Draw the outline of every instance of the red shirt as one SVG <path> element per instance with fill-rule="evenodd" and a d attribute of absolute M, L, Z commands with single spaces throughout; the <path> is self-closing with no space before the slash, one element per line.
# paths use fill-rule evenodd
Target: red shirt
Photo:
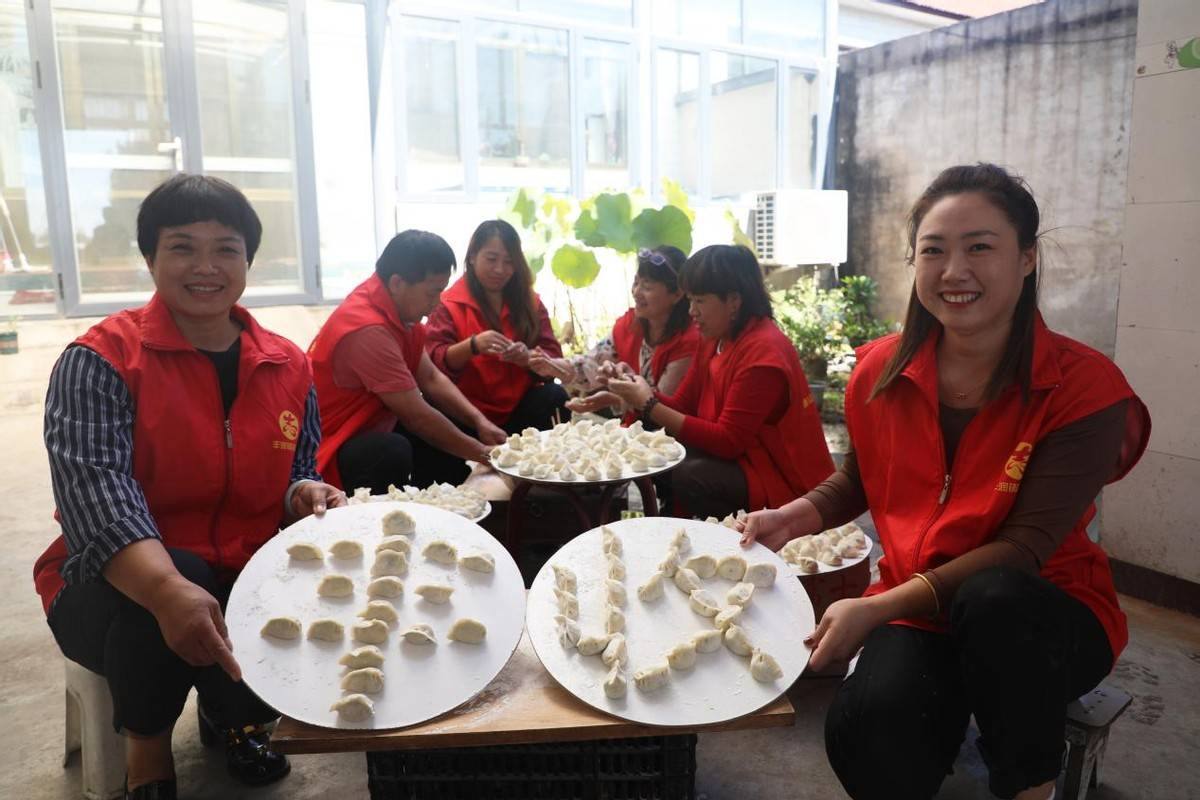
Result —
<path fill-rule="evenodd" d="M 650 363 L 650 379 L 653 385 L 657 386 L 664 372 L 671 363 L 684 359 L 693 359 L 702 340 L 695 324 L 689 320 L 686 328 L 654 347 Z M 614 325 L 612 336 L 614 349 L 619 360 L 641 371 L 641 354 L 644 341 L 644 329 L 630 308 Z M 623 421 L 626 426 L 636 420 L 636 412 L 628 411 Z M 697 444 L 716 455 L 718 451 Z"/>

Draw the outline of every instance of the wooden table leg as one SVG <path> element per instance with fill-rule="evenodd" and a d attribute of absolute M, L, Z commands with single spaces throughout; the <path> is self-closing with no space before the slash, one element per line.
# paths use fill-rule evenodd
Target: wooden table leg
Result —
<path fill-rule="evenodd" d="M 524 517 L 524 500 L 532 486 L 530 482 L 518 479 L 510 497 L 505 538 L 505 545 L 513 559 L 519 564 L 519 554 L 521 543 L 521 529 Z"/>
<path fill-rule="evenodd" d="M 660 516 L 660 511 L 657 501 L 656 489 L 652 478 L 648 476 L 642 476 L 634 480 L 635 485 L 638 487 L 642 497 L 643 507 L 643 514 L 646 516 Z"/>

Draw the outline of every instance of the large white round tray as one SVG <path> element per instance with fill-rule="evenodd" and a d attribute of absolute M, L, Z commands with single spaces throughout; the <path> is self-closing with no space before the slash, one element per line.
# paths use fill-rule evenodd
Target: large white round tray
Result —
<path fill-rule="evenodd" d="M 623 460 L 623 470 L 621 478 L 611 478 L 605 477 L 599 480 L 589 481 L 579 474 L 572 480 L 563 480 L 556 475 L 549 478 L 536 478 L 531 475 L 521 475 L 516 467 L 502 467 L 494 459 L 490 465 L 496 470 L 514 479 L 540 485 L 554 485 L 567 486 L 574 485 L 597 486 L 624 482 L 644 477 L 651 477 L 675 468 L 686 456 L 686 447 L 676 440 L 681 449 L 681 455 L 675 459 L 668 460 L 665 466 L 653 467 L 641 472 L 634 471 L 627 462 Z M 541 431 L 541 437 L 547 437 L 548 431 Z M 508 445 L 501 445 L 501 447 L 507 449 Z"/>
<path fill-rule="evenodd" d="M 512 654 L 522 635 L 525 592 L 520 572 L 505 548 L 483 529 L 453 512 L 416 503 L 378 502 L 332 509 L 322 518 L 306 517 L 267 542 L 252 558 L 235 583 L 227 606 L 226 623 L 247 685 L 280 713 L 304 722 L 325 727 L 381 729 L 413 725 L 443 714 L 473 697 L 497 675 Z M 374 716 L 360 723 L 344 722 L 328 707 L 343 695 L 339 685 L 345 671 L 337 659 L 362 644 L 350 638 L 351 627 L 368 601 L 366 591 L 384 513 L 402 508 L 416 523 L 404 593 L 392 601 L 401 618 L 383 645 L 385 688 L 373 696 Z M 335 617 L 346 627 L 346 639 L 333 643 L 307 639 L 281 640 L 260 635 L 265 620 L 278 614 L 299 618 L 305 629 L 317 617 Z M 422 547 L 436 538 L 455 544 L 460 554 L 481 549 L 495 558 L 495 573 L 481 573 L 431 562 L 421 556 Z M 364 557 L 350 560 L 298 561 L 289 558 L 285 548 L 299 540 L 313 541 L 327 551 L 335 540 L 354 538 L 363 543 Z M 474 617 L 487 625 L 487 637 L 481 645 L 462 644 L 446 638 L 451 624 L 460 617 Z M 315 590 L 323 575 L 337 572 L 354 578 L 355 594 L 346 598 L 319 598 Z M 437 581 L 456 587 L 449 604 L 432 605 L 412 592 L 418 584 Z M 432 626 L 439 642 L 433 647 L 407 644 L 399 632 L 417 622 Z"/>
<path fill-rule="evenodd" d="M 490 502 L 485 500 L 483 509 L 481 513 L 474 517 L 466 517 L 463 515 L 457 515 L 474 523 L 480 522 L 491 514 L 492 510 L 492 506 Z M 370 495 L 370 503 L 394 502 L 389 496 L 385 494 L 383 495 Z M 416 503 L 419 505 L 429 505 L 431 504 Z M 437 505 L 431 507 L 440 508 Z"/>
<path fill-rule="evenodd" d="M 542 568 L 530 589 L 527 606 L 527 626 L 531 643 L 546 669 L 565 689 L 595 708 L 638 723 L 660 726 L 691 726 L 717 723 L 757 711 L 772 702 L 792 684 L 808 663 L 809 652 L 800 640 L 814 629 L 814 614 L 808 595 L 799 581 L 790 580 L 786 563 L 762 544 L 741 549 L 736 533 L 717 524 L 662 517 L 623 520 L 607 526 L 621 538 L 627 574 L 626 637 L 630 655 L 625 674 L 629 683 L 626 698 L 609 700 L 601 687 L 608 670 L 598 656 L 582 656 L 574 649 L 564 649 L 557 639 L 553 565 L 567 566 L 575 572 L 579 582 L 580 624 L 584 634 L 603 634 L 604 583 L 606 572 L 599 528 L 588 531 L 564 545 Z M 672 671 L 668 687 L 646 694 L 634 686 L 632 674 L 649 663 L 663 661 L 665 651 L 699 631 L 713 629 L 713 621 L 690 610 L 687 597 L 667 578 L 662 599 L 643 604 L 635 591 L 655 570 L 665 555 L 673 534 L 683 526 L 691 539 L 691 550 L 684 556 L 741 554 L 750 563 L 769 561 L 777 566 L 778 578 L 773 587 L 757 589 L 741 620 L 751 641 L 778 659 L 784 675 L 769 685 L 751 677 L 748 658 L 735 655 L 723 645 L 717 652 L 699 654 L 695 667 L 689 671 Z M 702 582 L 725 605 L 725 594 L 734 583 L 716 576 Z"/>

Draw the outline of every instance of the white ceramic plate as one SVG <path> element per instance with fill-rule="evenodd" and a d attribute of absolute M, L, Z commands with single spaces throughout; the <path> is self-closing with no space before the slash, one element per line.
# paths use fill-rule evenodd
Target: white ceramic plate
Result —
<path fill-rule="evenodd" d="M 371 502 L 330 510 L 323 518 L 307 517 L 278 534 L 254 555 L 234 585 L 225 615 L 235 653 L 247 684 L 266 702 L 288 717 L 323 727 L 382 729 L 408 726 L 431 719 L 469 700 L 497 675 L 519 643 L 523 627 L 524 585 L 518 569 L 505 547 L 479 526 L 450 511 L 416 503 Z M 359 723 L 344 722 L 328 707 L 343 695 L 339 685 L 345 671 L 337 659 L 363 643 L 350 639 L 351 626 L 368 600 L 366 589 L 377 543 L 382 538 L 380 519 L 393 509 L 403 509 L 417 523 L 402 596 L 391 601 L 399 615 L 399 624 L 392 623 L 387 641 L 377 646 L 384 652 L 384 690 L 373 696 L 374 717 Z M 344 641 L 332 643 L 300 638 L 286 641 L 260 635 L 264 621 L 277 614 L 299 618 L 305 631 L 312 620 L 326 616 L 338 619 L 347 629 Z M 481 549 L 495 559 L 495 572 L 483 573 L 433 563 L 421 556 L 422 547 L 436 538 L 455 544 L 460 554 Z M 365 554 L 353 560 L 295 561 L 288 556 L 286 548 L 297 541 L 313 541 L 328 553 L 331 543 L 344 538 L 360 540 Z M 446 638 L 452 622 L 461 617 L 475 617 L 487 626 L 487 637 L 481 645 L 462 644 Z M 343 573 L 355 580 L 354 596 L 344 598 L 319 598 L 316 589 L 323 575 Z M 448 605 L 433 605 L 412 592 L 416 585 L 427 582 L 444 582 L 456 588 Z M 406 643 L 400 632 L 414 623 L 431 624 L 439 642 L 432 647 Z"/>
<path fill-rule="evenodd" d="M 814 628 L 813 608 L 804 588 L 778 556 L 762 545 L 741 549 L 737 534 L 717 524 L 662 517 L 623 520 L 607 526 L 622 539 L 627 578 L 626 635 L 630 657 L 626 672 L 629 687 L 624 699 L 610 700 L 601 687 L 608 670 L 598 656 L 581 656 L 574 648 L 564 649 L 556 636 L 553 564 L 567 566 L 575 572 L 579 583 L 580 624 L 584 634 L 603 634 L 604 583 L 606 575 L 599 528 L 586 532 L 564 545 L 544 566 L 530 589 L 527 607 L 527 626 L 534 649 L 550 674 L 567 690 L 593 707 L 631 721 L 658 726 L 691 726 L 717 723 L 754 712 L 775 700 L 804 670 L 810 653 L 800 640 Z M 748 657 L 739 657 L 723 646 L 713 653 L 699 653 L 694 669 L 683 672 L 672 670 L 669 686 L 648 694 L 634 687 L 633 673 L 649 663 L 663 660 L 663 652 L 700 630 L 713 630 L 713 621 L 692 611 L 684 594 L 667 578 L 663 598 L 643 604 L 635 591 L 657 568 L 669 547 L 670 539 L 681 526 L 688 531 L 692 549 L 684 556 L 741 554 L 749 563 L 770 562 L 777 566 L 778 578 L 771 588 L 758 588 L 741 619 L 751 641 L 779 660 L 784 676 L 772 683 L 762 683 L 751 677 Z M 715 576 L 701 582 L 726 606 L 725 595 L 734 582 Z"/>
<path fill-rule="evenodd" d="M 579 474 L 572 480 L 563 480 L 556 475 L 549 478 L 536 478 L 531 475 L 521 475 L 516 466 L 508 467 L 503 467 L 498 464 L 498 459 L 493 459 L 491 466 L 496 470 L 517 480 L 544 485 L 580 485 L 597 486 L 614 483 L 620 483 L 644 477 L 651 477 L 675 468 L 686 456 L 687 452 L 684 445 L 676 440 L 681 450 L 681 455 L 675 459 L 670 459 L 663 467 L 653 467 L 641 472 L 633 471 L 628 462 L 622 459 L 623 469 L 621 478 L 611 478 L 605 477 L 599 480 L 589 481 Z M 539 433 L 543 438 L 547 437 L 549 432 L 543 431 Z M 506 450 L 509 445 L 501 445 Z"/>

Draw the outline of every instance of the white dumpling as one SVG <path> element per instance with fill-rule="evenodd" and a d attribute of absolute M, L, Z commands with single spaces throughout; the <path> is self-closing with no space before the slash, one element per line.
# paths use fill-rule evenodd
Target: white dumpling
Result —
<path fill-rule="evenodd" d="M 801 556 L 798 560 L 798 565 L 801 571 L 808 574 L 818 573 L 819 569 L 819 565 L 816 559 L 808 556 Z"/>
<path fill-rule="evenodd" d="M 769 683 L 778 680 L 783 674 L 782 668 L 775 658 L 756 647 L 752 653 L 750 665 L 751 674 L 757 681 Z"/>
<path fill-rule="evenodd" d="M 686 594 L 701 588 L 701 582 L 699 576 L 692 570 L 686 567 L 679 567 L 675 573 L 673 580 L 676 586 Z"/>
<path fill-rule="evenodd" d="M 710 617 L 714 617 L 719 613 L 721 609 L 717 600 L 710 592 L 703 590 L 695 590 L 689 594 L 689 604 L 692 610 L 701 616 Z"/>
<path fill-rule="evenodd" d="M 568 462 L 559 469 L 558 478 L 563 481 L 574 481 L 576 478 L 576 473 L 573 467 Z"/>
<path fill-rule="evenodd" d="M 623 666 L 627 663 L 628 657 L 628 650 L 625 637 L 621 633 L 616 633 L 610 639 L 601 654 L 601 658 L 604 664 L 610 666 L 617 664 Z"/>
<path fill-rule="evenodd" d="M 732 605 L 743 606 L 747 605 L 750 601 L 755 591 L 755 585 L 748 582 L 740 582 L 731 588 L 726 595 L 726 601 Z"/>
<path fill-rule="evenodd" d="M 340 597 L 352 595 L 355 587 L 352 579 L 345 575 L 335 573 L 324 576 L 318 586 L 317 591 L 319 596 L 332 597 Z"/>
<path fill-rule="evenodd" d="M 570 568 L 558 565 L 551 565 L 555 576 L 555 584 L 557 588 L 569 592 L 573 594 L 577 592 L 577 580 L 575 574 Z"/>
<path fill-rule="evenodd" d="M 363 694 L 357 693 L 345 696 L 330 706 L 330 710 L 337 712 L 342 719 L 352 722 L 359 722 L 365 720 L 373 714 L 373 702 Z"/>
<path fill-rule="evenodd" d="M 646 473 L 650 468 L 650 466 L 645 458 L 640 455 L 635 455 L 628 459 L 628 461 L 631 470 L 636 473 Z"/>
<path fill-rule="evenodd" d="M 685 563 L 685 567 L 695 572 L 698 577 L 702 579 L 707 579 L 712 577 L 716 574 L 717 566 L 717 561 L 713 556 L 706 554 L 690 557 Z"/>
<path fill-rule="evenodd" d="M 383 576 L 374 579 L 367 585 L 367 593 L 368 597 L 389 597 L 393 598 L 401 595 L 404 587 L 403 582 L 398 578 L 394 576 Z"/>
<path fill-rule="evenodd" d="M 645 431 L 643 422 L 639 419 L 630 424 L 625 431 L 627 438 L 634 439 Z"/>
<path fill-rule="evenodd" d="M 373 600 L 368 602 L 367 606 L 356 614 L 359 618 L 371 619 L 378 619 L 387 622 L 398 622 L 398 615 L 395 609 L 390 602 L 383 600 Z"/>
<path fill-rule="evenodd" d="M 610 634 L 621 632 L 625 629 L 626 620 L 624 615 L 620 608 L 610 603 L 606 605 L 605 618 L 604 616 L 606 632 Z"/>
<path fill-rule="evenodd" d="M 666 466 L 668 462 L 667 458 L 660 452 L 656 450 L 651 450 L 645 457 L 644 461 L 648 468 L 653 469 L 661 468 Z"/>
<path fill-rule="evenodd" d="M 379 668 L 368 667 L 351 671 L 344 676 L 341 682 L 341 687 L 343 691 L 372 694 L 382 691 L 384 680 L 383 673 Z"/>
<path fill-rule="evenodd" d="M 381 650 L 373 645 L 364 645 L 348 652 L 339 659 L 339 663 L 353 670 L 368 667 L 380 667 L 384 662 L 384 656 Z"/>
<path fill-rule="evenodd" d="M 531 477 L 533 476 L 538 465 L 532 458 L 525 458 L 518 463 L 517 470 L 519 475 L 525 477 Z"/>
<path fill-rule="evenodd" d="M 753 648 L 744 629 L 735 624 L 731 624 L 725 631 L 724 636 L 724 642 L 731 652 L 741 656 L 750 656 L 752 652 Z"/>
<path fill-rule="evenodd" d="M 487 630 L 485 624 L 476 619 L 470 617 L 457 619 L 452 625 L 447 635 L 449 639 L 468 644 L 478 644 L 483 642 L 486 637 Z"/>
<path fill-rule="evenodd" d="M 520 457 L 517 451 L 509 447 L 503 451 L 496 463 L 499 467 L 506 468 L 511 468 L 517 465 L 520 461 Z"/>
<path fill-rule="evenodd" d="M 611 459 L 606 462 L 604 471 L 607 478 L 613 480 L 622 478 L 624 474 L 624 467 L 622 461 Z"/>
<path fill-rule="evenodd" d="M 363 552 L 362 546 L 360 542 L 353 540 L 343 539 L 332 544 L 330 548 L 330 552 L 333 558 L 343 560 L 361 557 Z"/>
<path fill-rule="evenodd" d="M 691 542 L 685 528 L 679 528 L 672 537 L 670 544 L 672 547 L 676 548 L 679 553 L 685 553 L 689 551 L 691 546 Z"/>
<path fill-rule="evenodd" d="M 721 648 L 723 637 L 723 631 L 716 629 L 696 632 L 693 636 L 691 640 L 698 652 L 704 653 L 715 652 Z"/>
<path fill-rule="evenodd" d="M 409 514 L 402 510 L 396 509 L 385 514 L 381 520 L 381 525 L 383 536 L 406 535 L 412 535 L 415 530 L 415 523 Z"/>
<path fill-rule="evenodd" d="M 860 549 L 856 546 L 854 542 L 848 539 L 843 539 L 833 550 L 844 559 L 848 559 L 857 558 L 860 553 Z"/>
<path fill-rule="evenodd" d="M 387 536 L 382 539 L 375 549 L 376 553 L 386 550 L 394 550 L 403 553 L 407 556 L 410 552 L 411 546 L 409 539 L 403 536 Z"/>
<path fill-rule="evenodd" d="M 697 647 L 694 641 L 690 640 L 676 645 L 666 652 L 665 656 L 670 667 L 676 670 L 689 670 L 693 668 L 697 659 Z"/>
<path fill-rule="evenodd" d="M 460 567 L 470 570 L 483 573 L 492 573 L 495 569 L 495 559 L 491 554 L 480 551 L 467 554 L 460 557 L 458 561 Z"/>
<path fill-rule="evenodd" d="M 618 607 L 625 607 L 627 600 L 627 593 L 623 584 L 619 581 L 610 578 L 606 580 L 605 584 L 606 588 L 606 598 L 608 603 Z"/>
<path fill-rule="evenodd" d="M 293 617 L 280 616 L 268 619 L 261 630 L 261 635 L 282 639 L 295 639 L 301 634 L 301 624 L 299 620 Z"/>
<path fill-rule="evenodd" d="M 603 480 L 603 475 L 598 465 L 594 462 L 587 465 L 583 471 L 583 478 L 588 481 L 598 481 Z"/>
<path fill-rule="evenodd" d="M 767 588 L 772 586 L 775 582 L 777 575 L 777 568 L 774 563 L 761 562 L 748 565 L 742 580 L 761 588 Z"/>
<path fill-rule="evenodd" d="M 559 613 L 576 621 L 579 617 L 579 606 L 577 596 L 573 593 L 555 587 L 554 592 Z"/>
<path fill-rule="evenodd" d="M 720 577 L 737 582 L 743 579 L 747 565 L 746 561 L 743 557 L 735 555 L 729 555 L 720 559 L 717 563 L 717 573 Z"/>
<path fill-rule="evenodd" d="M 407 573 L 408 567 L 407 557 L 404 553 L 394 550 L 384 550 L 377 553 L 371 572 L 372 576 L 395 575 L 403 575 Z"/>
<path fill-rule="evenodd" d="M 620 581 L 625 579 L 627 575 L 627 571 L 622 559 L 617 556 L 610 554 L 606 556 L 607 564 L 607 578 Z"/>
<path fill-rule="evenodd" d="M 554 469 L 552 465 L 548 463 L 540 463 L 535 465 L 532 474 L 533 477 L 540 480 L 547 480 L 553 477 Z"/>
<path fill-rule="evenodd" d="M 354 623 L 352 627 L 352 638 L 363 643 L 376 644 L 386 642 L 388 635 L 388 625 L 384 621 L 376 619 L 369 619 Z"/>
<path fill-rule="evenodd" d="M 454 591 L 454 587 L 444 584 L 431 583 L 418 585 L 414 590 L 414 592 L 428 602 L 436 604 L 445 604 L 449 601 Z"/>
<path fill-rule="evenodd" d="M 621 556 L 623 552 L 623 546 L 621 540 L 612 530 L 605 526 L 601 526 L 601 533 L 602 552 L 606 554 Z"/>
<path fill-rule="evenodd" d="M 320 547 L 311 542 L 305 541 L 300 541 L 291 545 L 287 548 L 287 552 L 291 558 L 298 560 L 321 560 L 325 557 Z"/>
<path fill-rule="evenodd" d="M 671 546 L 668 550 L 664 559 L 658 566 L 659 571 L 666 577 L 673 577 L 676 573 L 680 565 L 680 554 L 678 548 Z"/>
<path fill-rule="evenodd" d="M 841 566 L 842 562 L 842 558 L 838 555 L 831 548 L 825 547 L 818 551 L 816 558 L 817 560 L 830 566 Z"/>
<path fill-rule="evenodd" d="M 618 663 L 614 663 L 603 682 L 603 688 L 607 697 L 611 699 L 619 699 L 625 696 L 627 691 L 627 680 L 622 669 L 622 665 Z"/>
<path fill-rule="evenodd" d="M 589 635 L 582 635 L 577 642 L 577 649 L 580 654 L 584 656 L 596 655 L 603 651 L 611 638 L 611 634 L 606 634 L 602 636 Z"/>
<path fill-rule="evenodd" d="M 645 667 L 635 672 L 633 676 L 635 685 L 640 691 L 651 692 L 664 688 L 670 680 L 668 663 L 663 662 Z"/>
<path fill-rule="evenodd" d="M 577 646 L 581 633 L 578 623 L 575 620 L 560 614 L 554 617 L 556 624 L 557 635 L 560 643 L 564 649 L 569 649 Z"/>
<path fill-rule="evenodd" d="M 411 626 L 404 630 L 401 635 L 407 643 L 419 645 L 431 645 L 436 644 L 436 637 L 432 628 L 427 624 L 419 623 Z"/>
<path fill-rule="evenodd" d="M 443 540 L 434 540 L 425 546 L 422 551 L 422 555 L 429 560 L 446 565 L 455 565 L 458 556 L 457 550 L 453 545 Z"/>
<path fill-rule="evenodd" d="M 308 639 L 313 640 L 314 639 L 324 641 L 341 641 L 344 637 L 344 626 L 338 620 L 331 618 L 320 618 L 310 623 L 306 635 Z"/>
<path fill-rule="evenodd" d="M 370 502 L 371 498 L 371 489 L 368 487 L 357 487 L 353 492 L 348 501 L 350 505 L 360 504 Z"/>
<path fill-rule="evenodd" d="M 637 597 L 644 602 L 649 602 L 663 597 L 663 585 L 664 573 L 660 570 L 653 573 L 637 590 Z"/>
<path fill-rule="evenodd" d="M 740 618 L 743 612 L 743 606 L 734 605 L 719 612 L 714 618 L 714 626 L 719 630 L 724 631 L 731 625 L 735 624 Z"/>

